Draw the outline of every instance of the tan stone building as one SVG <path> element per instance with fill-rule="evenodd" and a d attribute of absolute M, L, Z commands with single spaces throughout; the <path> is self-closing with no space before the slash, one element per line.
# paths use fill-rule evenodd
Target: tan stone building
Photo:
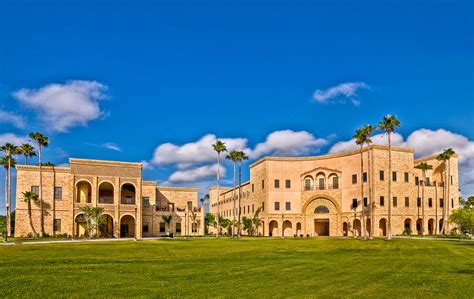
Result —
<path fill-rule="evenodd" d="M 388 205 L 392 203 L 392 235 L 401 235 L 408 228 L 415 234 L 438 234 L 445 218 L 443 211 L 448 215 L 459 206 L 458 165 L 458 156 L 453 157 L 448 164 L 437 160 L 435 156 L 414 160 L 414 149 L 398 147 L 392 147 L 392 173 L 388 173 L 388 146 L 373 145 L 370 150 L 363 148 L 363 173 L 361 178 L 360 150 L 312 157 L 265 157 L 250 165 L 250 181 L 242 184 L 241 216 L 252 217 L 258 208 L 261 207 L 259 235 L 268 236 L 291 236 L 296 235 L 323 236 L 359 236 L 373 228 L 374 236 L 386 236 L 388 227 Z M 237 194 L 232 188 L 223 188 L 218 202 L 216 188 L 210 188 L 210 212 L 217 216 L 218 206 L 221 216 L 232 220 L 238 211 Z M 421 162 L 426 162 L 434 168 L 427 171 L 425 182 L 421 170 L 416 168 Z M 392 198 L 388 198 L 388 180 L 392 180 Z M 372 199 L 373 218 L 370 214 L 370 199 Z M 450 179 L 446 171 L 449 164 Z M 370 170 L 367 164 L 370 153 Z"/>
<path fill-rule="evenodd" d="M 43 184 L 44 220 L 45 232 L 50 235 L 65 234 L 78 237 L 84 234 L 84 223 L 79 222 L 80 207 L 89 206 L 103 208 L 107 221 L 100 229 L 100 236 L 105 237 L 134 237 L 138 238 L 167 235 L 168 231 L 178 235 L 202 235 L 204 231 L 204 208 L 197 206 L 198 190 L 193 188 L 184 188 L 157 186 L 156 182 L 143 180 L 142 175 L 142 163 L 134 163 L 70 158 L 70 167 L 53 167 L 43 166 Z M 22 192 L 31 191 L 38 193 L 39 185 L 39 166 L 17 165 L 15 236 L 27 236 L 31 233 L 28 216 L 27 205 L 23 200 Z M 35 231 L 40 232 L 40 209 L 38 204 L 32 204 L 32 217 Z M 163 218 L 168 215 L 172 215 L 171 222 L 169 229 Z"/>

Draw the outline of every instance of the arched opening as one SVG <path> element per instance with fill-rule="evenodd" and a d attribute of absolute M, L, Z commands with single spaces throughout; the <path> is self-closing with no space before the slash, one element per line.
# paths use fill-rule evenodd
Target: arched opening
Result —
<path fill-rule="evenodd" d="M 423 222 L 421 218 L 417 219 L 416 223 L 416 227 L 417 233 L 418 235 L 422 235 L 422 230 Z"/>
<path fill-rule="evenodd" d="M 129 183 L 126 183 L 122 185 L 121 190 L 121 204 L 128 204 L 132 205 L 135 204 L 136 196 L 135 186 L 134 185 Z"/>
<path fill-rule="evenodd" d="M 431 218 L 431 219 L 428 220 L 428 234 L 430 235 L 434 235 L 435 220 Z"/>
<path fill-rule="evenodd" d="M 319 172 L 316 176 L 316 188 L 320 190 L 324 190 L 326 186 L 325 185 L 325 179 L 326 177 L 324 173 L 323 172 Z"/>
<path fill-rule="evenodd" d="M 408 218 L 404 220 L 404 231 L 403 233 L 407 235 L 413 234 L 412 233 L 411 222 L 411 220 L 412 219 Z"/>
<path fill-rule="evenodd" d="M 79 203 L 91 203 L 91 192 L 92 188 L 91 184 L 87 181 L 81 181 L 76 184 L 76 202 Z"/>
<path fill-rule="evenodd" d="M 372 219 L 368 218 L 366 220 L 366 227 L 365 227 L 367 234 L 369 234 L 370 236 L 371 228 L 371 220 Z"/>
<path fill-rule="evenodd" d="M 348 230 L 349 232 L 348 224 L 347 222 L 343 222 L 343 236 L 348 236 Z"/>
<path fill-rule="evenodd" d="M 439 221 L 439 227 L 438 232 L 441 234 L 445 233 L 442 231 L 443 227 L 443 219 L 442 217 Z"/>
<path fill-rule="evenodd" d="M 283 233 L 285 237 L 291 237 L 293 234 L 292 229 L 292 225 L 291 221 L 287 220 L 286 219 L 283 223 Z"/>
<path fill-rule="evenodd" d="M 107 214 L 104 215 L 105 219 L 104 223 L 100 226 L 100 236 L 104 238 L 110 238 L 114 237 L 113 217 Z"/>
<path fill-rule="evenodd" d="M 306 176 L 304 179 L 304 190 L 307 191 L 312 190 L 314 185 L 314 181 L 312 176 Z"/>
<path fill-rule="evenodd" d="M 328 176 L 328 189 L 338 189 L 339 187 L 339 178 L 337 174 L 333 173 Z"/>
<path fill-rule="evenodd" d="M 361 236 L 361 221 L 359 219 L 355 219 L 353 222 L 353 228 L 354 232 L 353 232 L 355 236 Z"/>
<path fill-rule="evenodd" d="M 77 215 L 76 216 L 74 220 L 75 226 L 75 237 L 79 237 L 86 236 L 86 222 L 84 218 L 84 216 L 82 213 Z"/>
<path fill-rule="evenodd" d="M 329 209 L 325 206 L 321 205 L 322 206 L 318 206 L 315 210 L 315 213 L 318 214 L 324 214 L 329 213 Z"/>
<path fill-rule="evenodd" d="M 300 222 L 299 221 L 296 225 L 296 233 L 297 235 L 301 235 L 302 233 L 302 227 Z"/>
<path fill-rule="evenodd" d="M 379 224 L 379 235 L 382 236 L 386 236 L 387 232 L 387 220 L 385 218 L 381 218 L 383 219 L 380 219 Z"/>
<path fill-rule="evenodd" d="M 130 238 L 135 237 L 135 220 L 133 216 L 129 215 L 125 215 L 121 218 L 120 223 L 120 237 L 123 238 Z"/>
<path fill-rule="evenodd" d="M 276 220 L 272 220 L 271 222 L 270 220 L 269 227 L 269 236 L 277 236 L 279 235 L 278 230 L 278 222 Z"/>
<path fill-rule="evenodd" d="M 114 202 L 114 188 L 112 184 L 108 182 L 102 182 L 99 186 L 99 203 L 102 204 L 113 204 Z"/>

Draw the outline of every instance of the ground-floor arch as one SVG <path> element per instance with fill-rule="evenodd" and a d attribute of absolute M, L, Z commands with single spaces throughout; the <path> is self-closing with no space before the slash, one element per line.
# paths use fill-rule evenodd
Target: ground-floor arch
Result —
<path fill-rule="evenodd" d="M 358 219 L 354 219 L 353 224 L 353 232 L 354 236 L 361 236 L 361 221 Z"/>
<path fill-rule="evenodd" d="M 277 236 L 279 235 L 278 228 L 278 222 L 275 220 L 271 220 L 269 223 L 269 236 Z"/>
<path fill-rule="evenodd" d="M 84 218 L 84 214 L 82 213 L 79 214 L 75 216 L 77 217 L 74 218 L 75 231 L 75 237 L 87 236 L 86 235 L 86 222 Z"/>
<path fill-rule="evenodd" d="M 302 227 L 301 222 L 297 222 L 296 227 L 296 233 L 298 236 L 302 234 L 303 233 L 302 231 Z"/>
<path fill-rule="evenodd" d="M 365 228 L 368 235 L 372 234 L 371 233 L 371 219 L 369 218 L 366 219 L 366 224 Z"/>
<path fill-rule="evenodd" d="M 114 236 L 114 221 L 112 216 L 108 214 L 105 214 L 103 215 L 105 219 L 103 224 L 101 225 L 99 229 L 100 233 L 100 237 L 105 238 L 113 238 Z"/>
<path fill-rule="evenodd" d="M 123 215 L 120 221 L 120 237 L 123 238 L 131 238 L 135 237 L 135 219 L 133 216 L 129 215 Z"/>
<path fill-rule="evenodd" d="M 343 222 L 343 236 L 348 236 L 349 228 L 349 226 L 347 222 Z"/>
<path fill-rule="evenodd" d="M 293 234 L 293 230 L 291 221 L 287 220 L 286 219 L 283 223 L 283 235 L 286 237 L 291 237 Z"/>
<path fill-rule="evenodd" d="M 387 234 L 387 220 L 385 218 L 381 218 L 379 222 L 379 236 L 386 236 Z"/>
<path fill-rule="evenodd" d="M 429 235 L 433 235 L 436 233 L 434 232 L 435 226 L 435 220 L 432 218 L 428 220 L 428 233 Z"/>
<path fill-rule="evenodd" d="M 412 220 L 410 218 L 406 218 L 404 221 L 404 234 L 407 234 L 408 235 L 412 233 Z"/>
<path fill-rule="evenodd" d="M 417 219 L 416 223 L 416 227 L 417 233 L 418 235 L 422 235 L 423 233 L 423 221 L 420 217 L 419 219 Z"/>

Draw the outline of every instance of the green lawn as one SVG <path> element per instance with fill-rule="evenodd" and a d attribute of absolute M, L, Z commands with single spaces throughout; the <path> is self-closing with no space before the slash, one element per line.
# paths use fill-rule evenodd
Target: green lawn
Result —
<path fill-rule="evenodd" d="M 11 296 L 31 297 L 72 296 L 81 297 L 92 296 L 219 297 L 300 297 L 305 296 L 346 297 L 417 297 L 474 298 L 474 242 L 413 240 L 405 239 L 365 241 L 361 240 L 320 238 L 316 239 L 245 239 L 239 240 L 219 239 L 183 239 L 64 244 L 0 246 L 0 297 Z"/>

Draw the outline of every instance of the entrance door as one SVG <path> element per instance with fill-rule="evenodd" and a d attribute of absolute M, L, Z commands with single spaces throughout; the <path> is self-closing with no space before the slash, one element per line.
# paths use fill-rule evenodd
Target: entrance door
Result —
<path fill-rule="evenodd" d="M 315 235 L 318 236 L 329 236 L 329 219 L 315 219 L 314 228 L 315 226 Z"/>
<path fill-rule="evenodd" d="M 129 227 L 128 229 L 128 224 L 121 224 L 120 229 L 120 236 L 123 237 L 128 237 Z"/>

